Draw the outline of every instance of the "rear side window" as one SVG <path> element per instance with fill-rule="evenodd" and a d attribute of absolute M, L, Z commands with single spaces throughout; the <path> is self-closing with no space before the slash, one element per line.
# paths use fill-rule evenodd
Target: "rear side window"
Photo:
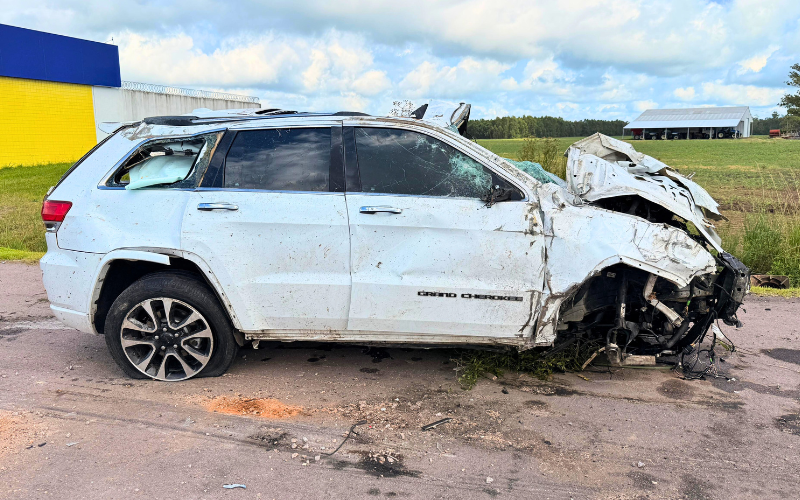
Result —
<path fill-rule="evenodd" d="M 440 140 L 420 133 L 405 130 L 372 128 L 356 128 L 355 133 L 356 145 L 362 192 L 457 197 L 479 198 L 487 193 L 492 185 L 492 173 L 481 164 Z"/>
<path fill-rule="evenodd" d="M 238 132 L 227 154 L 225 166 L 224 187 L 238 189 L 279 190 L 296 191 L 328 191 L 331 157 L 331 128 L 317 128 L 270 129 Z"/>

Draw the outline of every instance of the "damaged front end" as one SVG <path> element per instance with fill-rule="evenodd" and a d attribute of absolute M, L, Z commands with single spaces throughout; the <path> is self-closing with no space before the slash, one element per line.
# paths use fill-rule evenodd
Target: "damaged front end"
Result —
<path fill-rule="evenodd" d="M 629 144 L 598 134 L 573 144 L 568 151 L 567 188 L 544 184 L 540 189 L 547 244 L 548 276 L 542 309 L 534 338 L 534 345 L 553 345 L 557 348 L 577 342 L 592 342 L 603 346 L 611 364 L 653 364 L 659 356 L 677 355 L 703 339 L 718 318 L 728 325 L 741 325 L 736 314 L 749 289 L 749 270 L 733 256 L 723 250 L 711 220 L 722 220 L 715 201 L 700 186 L 659 161 L 637 152 Z"/>

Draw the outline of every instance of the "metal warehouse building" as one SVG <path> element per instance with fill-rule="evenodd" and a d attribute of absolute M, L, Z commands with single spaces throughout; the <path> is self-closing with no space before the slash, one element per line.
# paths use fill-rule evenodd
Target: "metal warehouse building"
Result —
<path fill-rule="evenodd" d="M 634 139 L 700 139 L 723 138 L 750 137 L 753 119 L 748 107 L 705 107 L 703 108 L 668 109 L 648 109 L 632 122 L 625 126 L 623 133 L 629 131 Z"/>
<path fill-rule="evenodd" d="M 148 116 L 186 114 L 197 108 L 220 109 L 261 107 L 257 98 L 252 97 L 121 81 L 119 55 L 117 46 L 9 26 L 0 24 L 0 166 L 75 161 L 106 135 L 97 127 L 100 122 L 139 120 Z"/>

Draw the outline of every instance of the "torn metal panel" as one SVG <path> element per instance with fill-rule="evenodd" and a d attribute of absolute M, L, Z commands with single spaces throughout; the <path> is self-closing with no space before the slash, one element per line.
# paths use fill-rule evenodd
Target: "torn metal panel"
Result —
<path fill-rule="evenodd" d="M 680 287 L 686 286 L 695 276 L 715 272 L 716 265 L 712 255 L 682 230 L 668 225 L 651 223 L 641 218 L 588 205 L 578 206 L 565 201 L 564 190 L 553 184 L 545 184 L 540 187 L 539 196 L 542 208 L 547 256 L 547 274 L 541 314 L 533 344 L 538 345 L 551 345 L 555 339 L 561 303 L 588 279 L 605 268 L 620 263 L 662 277 Z"/>
<path fill-rule="evenodd" d="M 635 151 L 631 145 L 597 133 L 573 144 L 566 153 L 568 158 L 567 169 L 568 189 L 585 200 L 592 201 L 631 195 L 639 196 L 663 207 L 685 220 L 693 223 L 698 230 L 715 250 L 722 252 L 721 241 L 710 219 L 719 220 L 723 218 L 718 210 L 718 205 L 703 188 L 661 162 Z"/>

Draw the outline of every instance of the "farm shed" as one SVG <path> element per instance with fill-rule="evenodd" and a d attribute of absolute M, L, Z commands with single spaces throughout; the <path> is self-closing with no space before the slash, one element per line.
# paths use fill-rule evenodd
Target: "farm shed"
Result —
<path fill-rule="evenodd" d="M 672 109 L 648 109 L 633 121 L 624 127 L 623 135 L 629 132 L 634 139 L 702 139 L 750 137 L 753 119 L 748 106 L 741 107 L 715 107 Z"/>

